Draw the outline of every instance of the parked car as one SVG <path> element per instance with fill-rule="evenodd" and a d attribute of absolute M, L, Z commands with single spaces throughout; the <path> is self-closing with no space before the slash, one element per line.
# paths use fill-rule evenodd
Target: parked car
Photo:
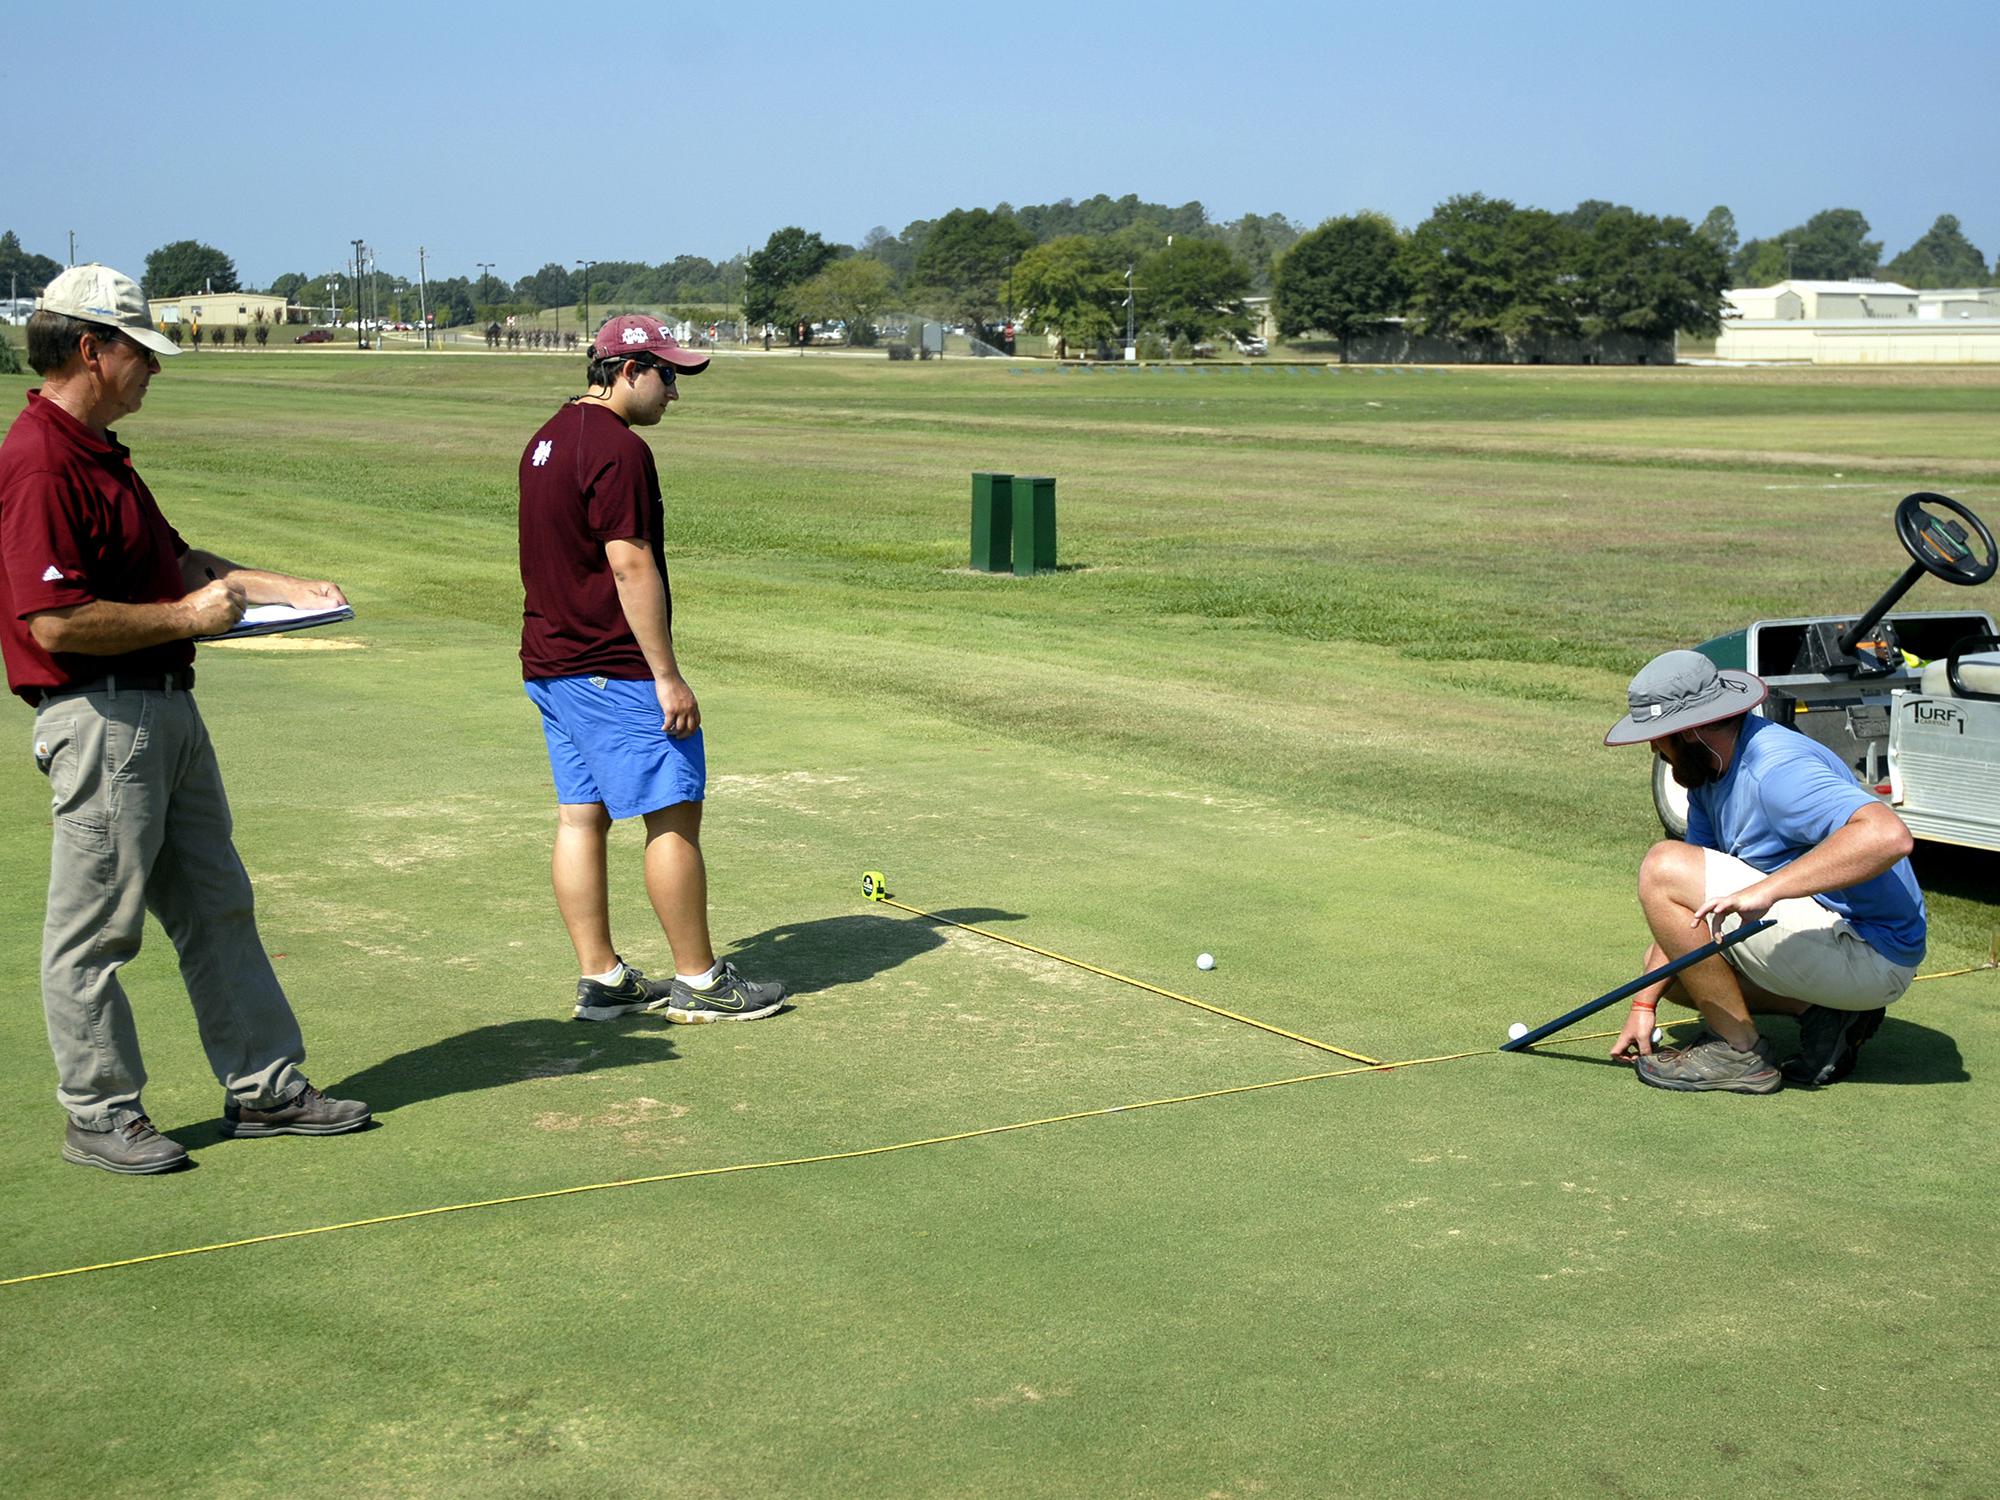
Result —
<path fill-rule="evenodd" d="M 1236 337 L 1234 341 L 1237 351 L 1243 355 L 1253 357 L 1265 356 L 1268 352 L 1267 341 L 1261 337 L 1253 334 Z"/>
<path fill-rule="evenodd" d="M 323 328 L 312 328 L 294 338 L 295 344 L 304 344 L 327 343 L 332 342 L 334 335 L 330 330 Z"/>

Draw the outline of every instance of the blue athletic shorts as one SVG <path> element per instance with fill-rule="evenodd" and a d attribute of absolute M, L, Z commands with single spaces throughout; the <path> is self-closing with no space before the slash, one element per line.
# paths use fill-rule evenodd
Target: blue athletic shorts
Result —
<path fill-rule="evenodd" d="M 669 737 L 661 728 L 662 715 L 652 681 L 592 677 L 529 679 L 524 688 L 541 714 L 558 801 L 565 804 L 601 803 L 613 819 L 637 816 L 683 802 L 704 800 L 706 776 L 704 743 L 700 730 L 682 740 Z"/>

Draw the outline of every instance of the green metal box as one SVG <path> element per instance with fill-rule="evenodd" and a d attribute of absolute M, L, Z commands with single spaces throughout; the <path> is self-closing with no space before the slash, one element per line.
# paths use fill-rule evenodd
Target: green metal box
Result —
<path fill-rule="evenodd" d="M 1046 476 L 1014 476 L 1011 481 L 1013 549 L 1013 571 L 1018 576 L 1054 571 L 1057 565 L 1055 478 Z"/>
<path fill-rule="evenodd" d="M 974 571 L 1007 572 L 1011 566 L 1013 514 L 1009 474 L 974 472 L 972 477 L 971 548 L 970 566 Z"/>

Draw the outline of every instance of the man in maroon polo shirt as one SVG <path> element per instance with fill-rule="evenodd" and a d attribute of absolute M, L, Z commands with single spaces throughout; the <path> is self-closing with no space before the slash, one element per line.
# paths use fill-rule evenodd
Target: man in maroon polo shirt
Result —
<path fill-rule="evenodd" d="M 519 540 L 524 609 L 521 655 L 526 691 L 540 711 L 559 803 L 551 874 L 556 900 L 581 966 L 573 1015 L 588 1022 L 665 1009 L 668 1020 L 687 1023 L 760 1019 L 781 1009 L 783 985 L 751 982 L 713 953 L 700 834 L 706 774 L 700 708 L 675 659 L 664 543 L 664 508 L 653 452 L 632 428 L 655 425 L 678 396 L 676 379 L 705 370 L 709 358 L 682 348 L 655 318 L 626 314 L 607 321 L 592 343 L 586 394 L 568 401 L 530 440 L 520 462 Z M 673 980 L 651 980 L 615 952 L 608 918 L 607 837 L 613 820 L 637 816 L 645 821 L 645 887 L 674 955 Z"/>
<path fill-rule="evenodd" d="M 61 1153 L 69 1161 L 138 1176 L 183 1166 L 186 1150 L 154 1129 L 140 1102 L 146 1077 L 120 969 L 139 952 L 146 910 L 152 910 L 174 943 L 209 1063 L 225 1090 L 225 1135 L 340 1134 L 370 1122 L 366 1104 L 330 1099 L 305 1080 L 300 1030 L 256 932 L 251 885 L 231 841 L 231 820 L 214 751 L 192 696 L 194 640 L 228 630 L 251 603 L 342 604 L 336 585 L 246 568 L 185 544 L 162 513 L 109 424 L 140 409 L 149 381 L 178 349 L 153 329 L 141 289 L 113 269 L 91 265 L 69 269 L 49 285 L 27 327 L 28 360 L 43 381 L 0 443 L 0 645 L 11 690 L 35 708 L 35 761 L 52 786 L 53 841 L 41 971 L 45 1016 L 68 1124 Z"/>

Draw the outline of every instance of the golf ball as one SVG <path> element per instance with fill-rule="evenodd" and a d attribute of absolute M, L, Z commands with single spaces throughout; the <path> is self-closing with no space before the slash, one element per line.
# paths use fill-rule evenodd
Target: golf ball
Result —
<path fill-rule="evenodd" d="M 1524 1023 L 1516 1022 L 1509 1026 L 1507 1033 L 1509 1040 L 1518 1040 L 1526 1035 L 1529 1029 Z"/>
<path fill-rule="evenodd" d="M 1212 954 L 1203 951 L 1196 959 L 1197 968 L 1203 970 L 1212 970 L 1215 966 L 1215 960 Z"/>
<path fill-rule="evenodd" d="M 1652 1031 L 1650 1040 L 1653 1045 L 1657 1046 L 1662 1042 L 1664 1034 L 1661 1028 L 1655 1027 Z"/>

